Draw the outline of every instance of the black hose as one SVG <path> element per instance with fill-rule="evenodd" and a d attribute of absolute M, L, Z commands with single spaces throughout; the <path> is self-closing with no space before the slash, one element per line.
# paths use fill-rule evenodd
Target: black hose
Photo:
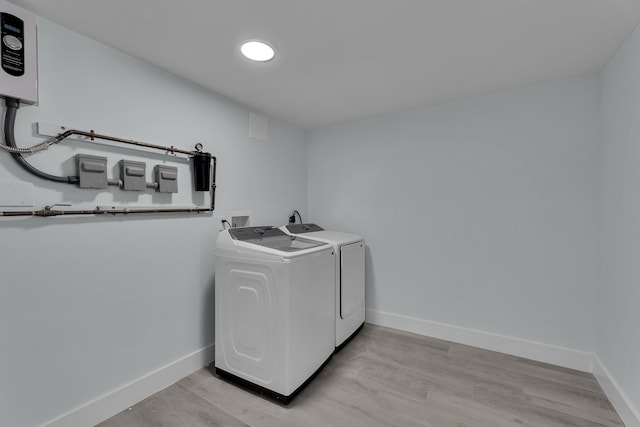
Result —
<path fill-rule="evenodd" d="M 15 141 L 14 131 L 16 114 L 20 106 L 20 103 L 18 99 L 6 98 L 5 103 L 7 108 L 6 111 L 4 125 L 4 133 L 6 145 L 10 147 L 17 148 Z M 50 181 L 77 184 L 80 179 L 76 176 L 69 176 L 65 177 L 52 175 L 39 170 L 34 167 L 29 163 L 24 158 L 20 153 L 11 153 L 11 156 L 27 171 L 39 177 Z"/>

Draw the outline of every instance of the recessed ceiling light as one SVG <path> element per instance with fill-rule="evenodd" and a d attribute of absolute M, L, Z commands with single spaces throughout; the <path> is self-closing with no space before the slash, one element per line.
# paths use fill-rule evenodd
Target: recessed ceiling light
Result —
<path fill-rule="evenodd" d="M 270 60 L 274 58 L 275 53 L 273 48 L 266 43 L 258 40 L 251 40 L 244 43 L 241 47 L 241 51 L 244 56 L 254 61 L 261 62 L 265 62 Z"/>

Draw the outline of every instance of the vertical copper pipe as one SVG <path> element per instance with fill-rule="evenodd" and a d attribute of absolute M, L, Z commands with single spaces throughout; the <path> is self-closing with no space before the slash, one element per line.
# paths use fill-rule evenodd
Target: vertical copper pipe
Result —
<path fill-rule="evenodd" d="M 211 197 L 211 210 L 212 212 L 215 208 L 215 204 L 216 182 L 216 172 L 217 160 L 215 156 L 212 156 L 213 165 L 212 172 L 212 176 Z"/>

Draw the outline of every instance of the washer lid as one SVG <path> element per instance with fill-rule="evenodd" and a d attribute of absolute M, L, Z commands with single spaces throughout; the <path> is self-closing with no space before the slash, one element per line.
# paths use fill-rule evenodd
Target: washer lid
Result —
<path fill-rule="evenodd" d="M 228 230 L 233 239 L 286 252 L 294 252 L 325 245 L 327 243 L 307 239 L 289 235 L 285 233 L 281 230 L 271 226 L 266 227 L 253 227 L 233 228 Z"/>

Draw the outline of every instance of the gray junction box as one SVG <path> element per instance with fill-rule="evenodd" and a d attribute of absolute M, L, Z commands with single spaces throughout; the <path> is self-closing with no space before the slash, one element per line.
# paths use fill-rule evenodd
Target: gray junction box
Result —
<path fill-rule="evenodd" d="M 108 187 L 107 170 L 107 158 L 103 157 L 79 154 L 76 157 L 79 180 L 79 186 L 82 188 L 89 188 L 104 189 Z"/>
<path fill-rule="evenodd" d="M 144 162 L 140 162 L 127 160 L 121 160 L 120 164 L 121 168 L 121 179 L 123 182 L 123 190 L 144 191 L 146 188 L 146 165 Z"/>
<path fill-rule="evenodd" d="M 156 165 L 156 181 L 158 185 L 158 191 L 165 193 L 178 193 L 177 178 L 177 174 L 178 170 L 177 167 L 166 166 L 162 165 Z"/>

